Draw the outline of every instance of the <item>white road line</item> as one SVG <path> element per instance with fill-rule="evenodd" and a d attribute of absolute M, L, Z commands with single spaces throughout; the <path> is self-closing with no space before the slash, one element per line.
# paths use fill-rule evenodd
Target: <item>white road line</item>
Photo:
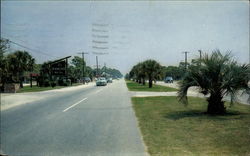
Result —
<path fill-rule="evenodd" d="M 87 99 L 88 98 L 85 98 L 72 105 L 64 110 L 62 111 L 64 112 L 68 111 L 68 110 L 77 105 L 83 101 Z"/>
<path fill-rule="evenodd" d="M 104 89 L 99 89 L 101 90 L 98 90 L 94 93 L 97 93 L 103 90 Z"/>

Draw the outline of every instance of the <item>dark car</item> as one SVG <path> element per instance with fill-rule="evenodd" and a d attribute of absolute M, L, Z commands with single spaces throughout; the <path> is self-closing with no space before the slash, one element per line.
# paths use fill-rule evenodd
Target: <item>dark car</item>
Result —
<path fill-rule="evenodd" d="M 83 80 L 87 83 L 91 82 L 91 79 L 88 77 L 84 77 Z"/>
<path fill-rule="evenodd" d="M 169 76 L 165 78 L 164 81 L 166 83 L 173 83 L 173 78 Z"/>

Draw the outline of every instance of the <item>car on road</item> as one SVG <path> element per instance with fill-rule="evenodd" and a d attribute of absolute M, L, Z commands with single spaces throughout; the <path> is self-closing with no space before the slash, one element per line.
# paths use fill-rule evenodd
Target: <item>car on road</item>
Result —
<path fill-rule="evenodd" d="M 112 78 L 108 78 L 107 83 L 112 83 Z"/>
<path fill-rule="evenodd" d="M 106 86 L 107 85 L 107 81 L 105 77 L 99 77 L 96 82 L 96 86 Z"/>
<path fill-rule="evenodd" d="M 91 79 L 88 77 L 83 77 L 83 80 L 87 83 L 91 82 Z"/>
<path fill-rule="evenodd" d="M 167 76 L 164 80 L 165 83 L 173 83 L 173 78 L 171 76 Z"/>

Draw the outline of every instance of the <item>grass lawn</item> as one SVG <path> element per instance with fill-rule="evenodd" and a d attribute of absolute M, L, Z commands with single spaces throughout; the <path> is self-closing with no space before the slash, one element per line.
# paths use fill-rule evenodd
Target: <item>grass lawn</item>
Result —
<path fill-rule="evenodd" d="M 49 90 L 58 89 L 68 87 L 72 87 L 70 86 L 57 86 L 53 88 L 51 87 L 39 87 L 35 85 L 33 85 L 32 88 L 29 86 L 24 86 L 24 87 L 19 89 L 17 92 L 17 93 L 32 92 L 46 91 Z M 72 86 L 77 86 L 83 84 L 81 83 L 73 83 Z"/>
<path fill-rule="evenodd" d="M 145 91 L 160 92 L 166 92 L 177 91 L 177 89 L 169 87 L 158 85 L 153 84 L 153 87 L 151 88 L 149 88 L 147 82 L 145 86 L 135 82 L 131 81 L 126 81 L 127 86 L 130 91 Z"/>
<path fill-rule="evenodd" d="M 219 155 L 217 156 L 226 155 L 250 155 L 250 106 L 235 104 L 232 108 L 227 108 L 228 114 L 224 116 L 212 116 L 204 114 L 207 105 L 205 99 L 199 98 L 189 97 L 189 105 L 186 107 L 177 101 L 176 97 L 149 97 L 143 98 L 133 97 L 132 100 L 134 109 L 136 113 L 143 136 L 145 142 L 148 147 L 149 152 L 152 156 L 181 155 L 179 156 L 188 155 Z"/>

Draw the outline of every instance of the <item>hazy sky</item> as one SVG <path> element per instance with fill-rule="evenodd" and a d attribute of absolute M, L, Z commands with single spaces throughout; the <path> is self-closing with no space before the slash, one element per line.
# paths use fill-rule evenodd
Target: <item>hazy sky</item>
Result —
<path fill-rule="evenodd" d="M 219 49 L 223 52 L 231 50 L 235 59 L 241 63 L 248 63 L 249 57 L 249 2 L 245 1 L 185 1 L 165 1 L 119 1 L 115 2 L 105 1 L 97 1 L 93 2 L 89 1 L 51 1 L 26 1 L 22 2 L 14 1 L 2 1 L 1 8 L 1 36 L 28 47 L 35 50 L 28 50 L 36 59 L 38 63 L 70 55 L 73 56 L 82 51 L 90 53 L 85 56 L 87 64 L 93 67 L 95 63 L 95 54 L 92 52 L 103 53 L 109 53 L 105 55 L 99 55 L 99 61 L 102 66 L 106 63 L 108 67 L 113 67 L 119 69 L 124 73 L 129 71 L 132 66 L 138 62 L 150 58 L 155 59 L 163 65 L 176 65 L 184 59 L 183 51 L 189 51 L 188 60 L 198 56 L 198 49 L 211 53 L 212 50 Z M 24 48 L 12 45 L 12 50 Z"/>

